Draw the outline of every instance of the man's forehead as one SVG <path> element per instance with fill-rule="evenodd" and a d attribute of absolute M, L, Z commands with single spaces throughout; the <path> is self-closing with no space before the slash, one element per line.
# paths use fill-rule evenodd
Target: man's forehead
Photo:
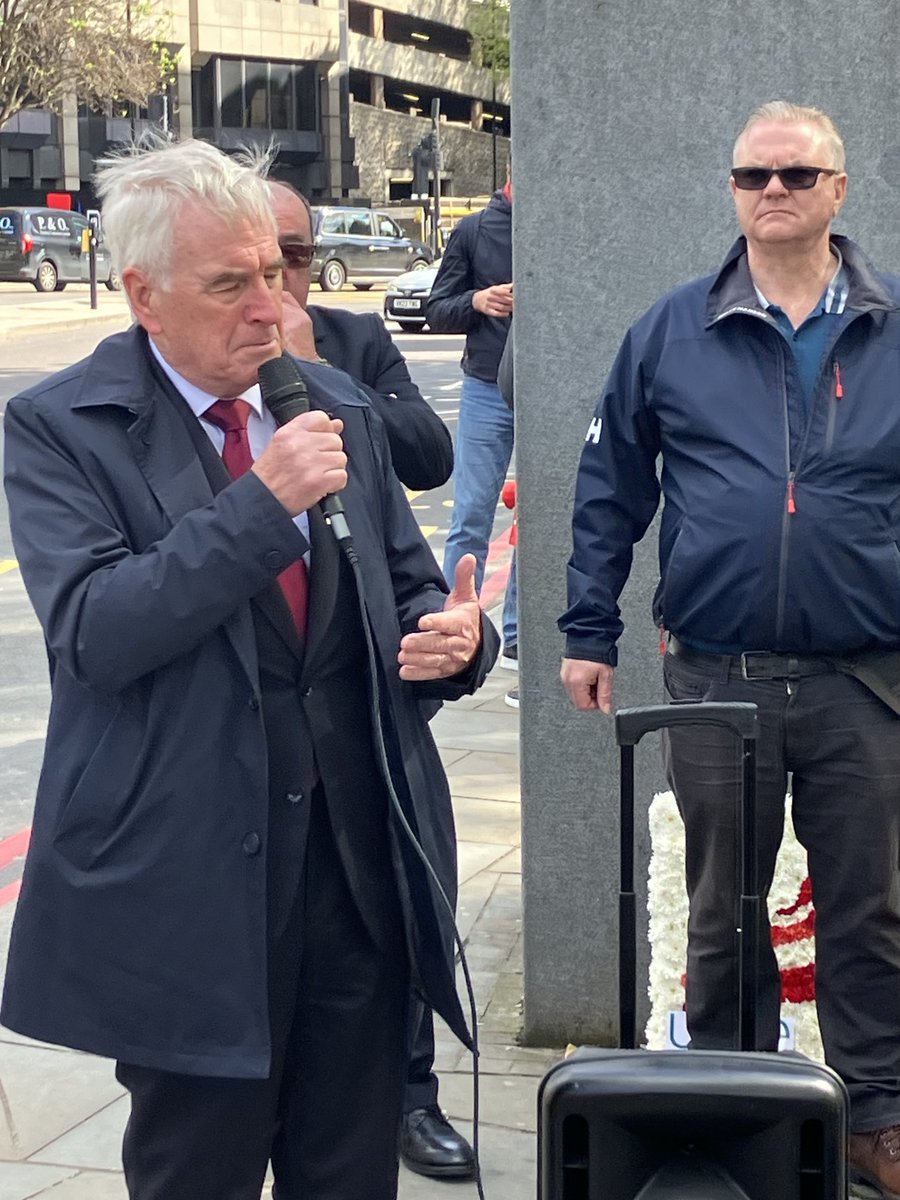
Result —
<path fill-rule="evenodd" d="M 756 150 L 769 151 L 781 149 L 788 153 L 798 151 L 812 150 L 819 151 L 827 148 L 827 140 L 824 131 L 814 124 L 807 122 L 783 121 L 762 121 L 755 124 L 745 132 L 738 144 L 738 152 L 750 153 Z"/>
<path fill-rule="evenodd" d="M 311 232 L 309 215 L 305 206 L 299 197 L 286 187 L 275 183 L 270 186 L 273 207 L 280 234 L 288 232 L 300 232 L 308 236 Z"/>
<path fill-rule="evenodd" d="M 278 255 L 277 239 L 274 226 L 263 219 L 257 220 L 247 215 L 231 219 L 197 205 L 187 204 L 183 206 L 176 225 L 176 266 L 181 259 L 190 262 L 194 268 L 206 272 L 209 268 L 253 255 L 263 254 L 274 257 Z"/>

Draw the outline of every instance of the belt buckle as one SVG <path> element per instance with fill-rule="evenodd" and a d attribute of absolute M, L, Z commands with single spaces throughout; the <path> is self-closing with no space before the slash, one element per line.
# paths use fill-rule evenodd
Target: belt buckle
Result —
<path fill-rule="evenodd" d="M 747 652 L 742 652 L 740 656 L 741 670 L 741 676 L 746 681 L 750 681 L 757 680 L 764 677 L 749 673 L 748 666 L 748 660 L 765 657 L 769 657 L 768 652 L 762 651 L 751 651 Z"/>

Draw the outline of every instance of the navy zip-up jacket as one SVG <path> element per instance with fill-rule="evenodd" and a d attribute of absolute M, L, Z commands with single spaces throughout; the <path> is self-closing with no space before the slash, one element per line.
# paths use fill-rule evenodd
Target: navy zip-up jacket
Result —
<path fill-rule="evenodd" d="M 566 637 L 566 657 L 613 664 L 622 625 L 617 601 L 631 568 L 633 545 L 645 534 L 663 493 L 664 503 L 659 542 L 660 582 L 653 605 L 656 622 L 687 641 L 706 646 L 814 654 L 842 654 L 869 647 L 900 648 L 900 279 L 877 272 L 854 243 L 833 235 L 849 276 L 849 295 L 844 313 L 834 319 L 808 411 L 793 353 L 771 316 L 759 304 L 748 269 L 745 240 L 737 239 L 718 275 L 691 282 L 658 301 L 627 333 L 587 434 L 578 473 L 573 523 L 574 546 L 568 569 L 568 609 L 558 622 Z"/>
<path fill-rule="evenodd" d="M 486 208 L 462 219 L 452 234 L 431 291 L 426 310 L 428 325 L 434 332 L 467 334 L 462 364 L 463 373 L 496 384 L 499 366 L 508 334 L 511 317 L 489 317 L 472 307 L 473 294 L 487 287 L 512 282 L 512 205 L 502 189 L 495 192 Z"/>

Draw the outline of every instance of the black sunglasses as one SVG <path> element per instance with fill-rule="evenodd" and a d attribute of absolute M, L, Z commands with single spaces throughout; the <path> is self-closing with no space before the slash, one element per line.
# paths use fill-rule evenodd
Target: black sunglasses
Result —
<path fill-rule="evenodd" d="M 279 246 L 287 268 L 298 269 L 308 268 L 313 260 L 315 249 L 314 244 L 297 241 L 280 241 Z"/>
<path fill-rule="evenodd" d="M 731 175 L 736 187 L 742 190 L 765 190 L 773 175 L 777 175 L 786 190 L 808 190 L 814 188 L 820 174 L 833 176 L 839 173 L 836 169 L 821 168 L 812 166 L 791 166 L 775 168 L 749 167 L 732 167 Z"/>

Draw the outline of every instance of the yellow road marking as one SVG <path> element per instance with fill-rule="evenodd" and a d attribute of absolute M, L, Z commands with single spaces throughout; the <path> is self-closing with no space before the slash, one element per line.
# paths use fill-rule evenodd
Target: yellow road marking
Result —
<path fill-rule="evenodd" d="M 427 526 L 423 525 L 419 527 L 421 532 L 426 539 L 430 537 L 438 531 L 439 526 Z"/>
<path fill-rule="evenodd" d="M 424 494 L 424 491 L 413 491 L 406 489 L 406 496 L 410 504 Z"/>
<path fill-rule="evenodd" d="M 4 574 L 17 569 L 18 565 L 17 560 L 0 559 L 0 575 Z"/>

